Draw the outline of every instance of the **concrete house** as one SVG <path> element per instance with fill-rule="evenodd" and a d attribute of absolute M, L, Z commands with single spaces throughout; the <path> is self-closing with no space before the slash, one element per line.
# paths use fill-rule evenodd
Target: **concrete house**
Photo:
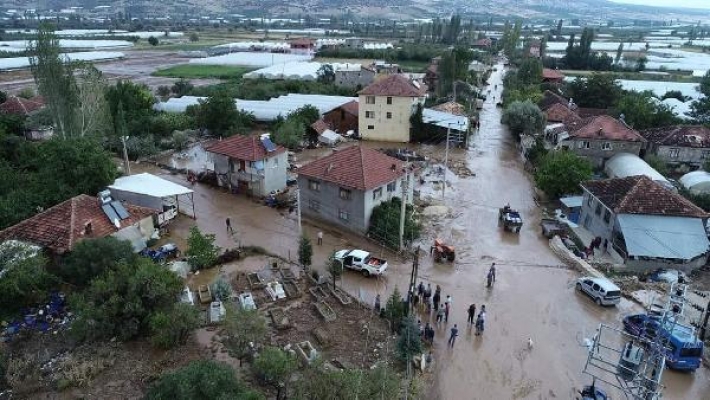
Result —
<path fill-rule="evenodd" d="M 607 115 L 585 118 L 580 122 L 573 122 L 565 124 L 565 130 L 556 134 L 556 147 L 565 148 L 591 161 L 595 167 L 603 167 L 605 162 L 613 156 L 620 153 L 628 153 L 639 155 L 646 144 L 646 140 L 638 132 L 619 120 Z"/>
<path fill-rule="evenodd" d="M 272 192 L 284 189 L 286 185 L 288 170 L 287 152 L 284 147 L 273 144 L 267 136 L 248 136 L 236 135 L 220 141 L 208 147 L 207 152 L 211 153 L 214 164 L 214 168 L 218 178 L 218 184 L 222 187 L 227 187 L 234 193 L 245 193 L 252 196 L 265 196 Z"/>
<path fill-rule="evenodd" d="M 426 86 L 410 80 L 400 75 L 393 74 L 383 77 L 359 92 L 359 125 L 360 135 L 363 140 L 369 140 L 406 143 L 410 141 L 410 118 L 418 104 L 423 104 L 426 96 Z"/>
<path fill-rule="evenodd" d="M 341 64 L 334 70 L 335 78 L 334 82 L 336 86 L 362 89 L 371 83 L 375 80 L 376 74 L 375 69 L 369 66 L 358 64 Z"/>
<path fill-rule="evenodd" d="M 705 265 L 710 247 L 705 227 L 709 215 L 685 198 L 669 190 L 645 176 L 632 176 L 628 177 L 585 182 L 581 185 L 584 192 L 580 220 L 581 224 L 594 235 L 607 240 L 610 246 L 625 259 L 626 266 L 632 269 L 642 271 L 665 267 L 681 269 L 687 272 Z"/>
<path fill-rule="evenodd" d="M 14 240 L 38 246 L 53 255 L 61 255 L 71 251 L 78 242 L 85 239 L 93 239 L 111 236 L 130 241 L 136 252 L 142 250 L 155 231 L 154 218 L 158 211 L 115 201 L 103 201 L 98 198 L 82 194 L 58 204 L 15 225 L 0 231 L 0 243 L 5 241 Z"/>
<path fill-rule="evenodd" d="M 647 154 L 655 154 L 668 164 L 676 167 L 685 166 L 689 169 L 696 169 L 702 167 L 704 163 L 710 159 L 710 129 L 701 125 L 679 125 L 673 126 L 649 129 L 641 132 L 641 135 L 648 141 L 646 149 Z"/>
<path fill-rule="evenodd" d="M 402 186 L 408 174 L 402 161 L 385 155 L 376 150 L 358 146 L 352 146 L 306 165 L 297 170 L 302 212 L 307 216 L 330 223 L 338 227 L 364 234 L 368 228 L 373 208 L 383 202 L 395 197 L 402 198 Z M 412 203 L 412 184 L 408 187 L 407 202 Z"/>

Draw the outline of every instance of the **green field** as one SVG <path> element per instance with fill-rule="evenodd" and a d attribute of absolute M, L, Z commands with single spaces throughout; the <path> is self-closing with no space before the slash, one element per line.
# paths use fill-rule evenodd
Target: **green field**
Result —
<path fill-rule="evenodd" d="M 235 79 L 241 78 L 246 73 L 252 70 L 248 68 L 235 66 L 209 65 L 203 65 L 183 64 L 155 71 L 152 75 L 162 77 L 185 78 L 189 79 L 200 78 Z"/>

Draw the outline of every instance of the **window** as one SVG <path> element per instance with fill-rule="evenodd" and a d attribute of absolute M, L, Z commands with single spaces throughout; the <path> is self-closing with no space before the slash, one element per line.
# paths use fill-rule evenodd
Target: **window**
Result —
<path fill-rule="evenodd" d="M 320 202 L 317 200 L 309 200 L 309 209 L 316 211 L 319 211 L 320 207 Z"/>
<path fill-rule="evenodd" d="M 602 206 L 601 203 L 597 205 L 595 212 L 597 215 L 601 215 Z"/>
<path fill-rule="evenodd" d="M 381 187 L 379 188 L 374 190 L 373 193 L 373 200 L 381 199 L 383 191 Z"/>
<path fill-rule="evenodd" d="M 368 125 L 367 128 L 369 130 L 374 130 L 374 125 Z"/>
<path fill-rule="evenodd" d="M 347 211 L 340 209 L 339 212 L 339 219 L 343 220 L 344 221 L 349 221 L 349 214 Z"/>
<path fill-rule="evenodd" d="M 582 141 L 580 144 L 580 148 L 585 149 L 589 149 L 590 147 L 590 142 L 588 141 Z"/>
<path fill-rule="evenodd" d="M 391 112 L 387 112 L 386 114 L 386 118 L 388 119 L 392 119 L 392 114 Z"/>
<path fill-rule="evenodd" d="M 319 191 L 320 187 L 320 183 L 317 181 L 309 180 L 309 188 L 310 190 Z"/>
<path fill-rule="evenodd" d="M 375 112 L 373 111 L 366 111 L 365 114 L 365 118 L 370 119 L 374 119 L 375 117 Z"/>
<path fill-rule="evenodd" d="M 347 189 L 341 188 L 340 187 L 339 194 L 340 199 L 346 200 L 350 200 L 351 198 L 351 191 Z"/>
<path fill-rule="evenodd" d="M 395 192 L 396 190 L 396 181 L 394 182 L 392 182 L 387 185 L 387 191 L 390 192 Z"/>
<path fill-rule="evenodd" d="M 604 142 L 602 145 L 602 150 L 612 150 L 612 147 L 610 142 Z"/>
<path fill-rule="evenodd" d="M 670 151 L 670 157 L 676 159 L 678 158 L 679 154 L 679 149 L 677 148 L 671 148 Z"/>
<path fill-rule="evenodd" d="M 387 104 L 390 105 L 392 104 L 392 97 L 387 97 Z"/>
<path fill-rule="evenodd" d="M 366 104 L 375 104 L 375 96 L 367 96 L 366 99 Z"/>
<path fill-rule="evenodd" d="M 604 214 L 604 222 L 608 224 L 610 222 L 611 212 L 607 209 Z"/>

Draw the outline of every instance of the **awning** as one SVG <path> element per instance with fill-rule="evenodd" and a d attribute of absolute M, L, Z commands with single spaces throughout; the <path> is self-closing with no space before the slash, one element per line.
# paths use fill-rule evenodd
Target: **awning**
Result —
<path fill-rule="evenodd" d="M 192 190 L 154 175 L 147 173 L 142 173 L 134 175 L 126 176 L 117 179 L 109 188 L 122 191 L 141 194 L 152 197 L 160 198 L 194 193 Z"/>
<path fill-rule="evenodd" d="M 620 214 L 617 218 L 626 243 L 627 252 L 630 256 L 690 260 L 695 258 L 707 252 L 710 246 L 702 220 L 698 218 L 650 215 Z"/>
<path fill-rule="evenodd" d="M 583 196 L 568 196 L 570 197 L 566 197 L 560 198 L 561 203 L 566 207 L 571 209 L 574 208 L 579 208 L 582 206 L 583 200 Z"/>

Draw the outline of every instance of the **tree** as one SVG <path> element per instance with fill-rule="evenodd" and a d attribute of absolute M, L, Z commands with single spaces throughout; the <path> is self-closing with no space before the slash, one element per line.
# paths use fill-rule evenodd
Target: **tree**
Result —
<path fill-rule="evenodd" d="M 189 38 L 190 42 L 197 42 L 199 41 L 199 37 L 197 33 L 196 32 L 192 32 L 191 34 L 190 32 Z"/>
<path fill-rule="evenodd" d="M 37 255 L 24 258 L 17 259 L 10 265 L 4 265 L 0 267 L 0 316 L 5 317 L 9 316 L 21 310 L 26 307 L 34 306 L 46 300 L 49 294 L 49 290 L 56 285 L 57 282 L 55 277 L 48 273 L 46 269 L 47 261 L 44 257 Z"/>
<path fill-rule="evenodd" d="M 397 286 L 395 286 L 393 292 L 388 299 L 385 308 L 384 316 L 390 322 L 390 326 L 393 332 L 398 331 L 401 325 L 402 320 L 406 316 L 407 312 L 406 304 L 402 301 L 402 296 Z"/>
<path fill-rule="evenodd" d="M 133 247 L 129 241 L 121 240 L 110 236 L 103 238 L 83 240 L 76 244 L 72 250 L 61 262 L 59 268 L 60 275 L 68 282 L 78 286 L 85 286 L 93 279 L 107 270 L 113 269 L 120 264 L 127 263 L 132 263 L 137 259 L 137 255 L 133 251 Z"/>
<path fill-rule="evenodd" d="M 639 130 L 643 130 L 655 127 L 661 127 L 673 125 L 680 122 L 670 107 L 665 104 L 658 101 L 650 91 L 642 92 L 630 91 L 622 95 L 617 102 L 614 108 L 614 113 L 619 116 L 623 115 L 626 123 L 635 129 Z"/>
<path fill-rule="evenodd" d="M 150 316 L 150 328 L 151 334 L 150 341 L 154 346 L 165 349 L 170 349 L 186 343 L 191 334 L 200 324 L 200 315 L 198 310 L 192 304 L 179 303 L 175 303 L 171 309 L 164 311 L 157 311 Z"/>
<path fill-rule="evenodd" d="M 504 112 L 502 118 L 502 122 L 507 125 L 515 137 L 519 140 L 521 135 L 534 135 L 540 133 L 544 129 L 546 122 L 545 116 L 535 104 L 528 100 L 521 102 L 514 102 L 507 107 Z"/>
<path fill-rule="evenodd" d="M 277 391 L 276 400 L 281 399 L 282 389 L 286 395 L 288 391 L 287 385 L 293 373 L 297 370 L 298 364 L 295 356 L 276 347 L 268 346 L 259 352 L 252 365 L 252 369 L 258 380 L 274 387 Z"/>
<path fill-rule="evenodd" d="M 207 129 L 214 135 L 225 135 L 232 127 L 239 114 L 234 100 L 224 89 L 216 92 L 205 100 L 201 100 L 195 111 L 195 118 L 198 125 Z"/>
<path fill-rule="evenodd" d="M 366 399 L 389 400 L 397 400 L 401 398 L 400 388 L 401 384 L 401 378 L 391 367 L 384 363 L 379 363 L 372 369 L 351 369 L 344 371 L 323 368 L 318 364 L 307 367 L 304 373 L 304 378 L 297 381 L 291 397 L 296 400 L 323 400 L 328 399 L 349 400 Z"/>
<path fill-rule="evenodd" d="M 165 85 L 161 85 L 157 87 L 156 91 L 157 95 L 164 99 L 168 98 L 169 97 L 171 92 L 170 87 L 169 87 Z"/>
<path fill-rule="evenodd" d="M 582 107 L 607 109 L 613 106 L 622 95 L 623 90 L 615 78 L 612 74 L 594 73 L 585 79 L 579 77 L 567 84 L 566 93 L 569 97 L 574 99 L 575 103 Z"/>
<path fill-rule="evenodd" d="M 590 162 L 568 151 L 563 151 L 552 151 L 545 156 L 535 174 L 535 181 L 538 187 L 550 196 L 556 198 L 567 194 L 578 193 L 580 190 L 580 183 L 592 177 L 592 166 Z"/>
<path fill-rule="evenodd" d="M 326 265 L 326 270 L 330 273 L 334 288 L 337 280 L 342 278 L 342 275 L 344 271 L 344 266 L 342 261 L 335 258 L 335 253 L 332 253 L 328 259 Z"/>
<path fill-rule="evenodd" d="M 7 99 L 8 98 L 7 93 L 7 92 L 0 90 L 0 104 L 4 103 Z"/>
<path fill-rule="evenodd" d="M 703 75 L 703 76 L 698 87 L 698 91 L 704 95 L 706 97 L 710 97 L 710 70 Z"/>
<path fill-rule="evenodd" d="M 81 137 L 91 136 L 100 137 L 105 134 L 106 129 L 110 127 L 109 110 L 105 96 L 106 86 L 106 81 L 101 72 L 90 63 L 83 62 L 74 64 L 73 75 L 76 82 L 77 93 L 76 122 L 77 130 L 75 134 Z"/>
<path fill-rule="evenodd" d="M 541 61 L 536 58 L 529 57 L 524 60 L 523 61 L 518 68 L 517 75 L 518 80 L 524 85 L 528 85 L 539 84 L 542 80 L 542 71 L 543 67 Z"/>
<path fill-rule="evenodd" d="M 297 119 L 301 121 L 305 126 L 309 126 L 315 122 L 320 118 L 320 114 L 319 109 L 312 105 L 308 104 L 303 106 L 288 114 L 287 119 Z"/>
<path fill-rule="evenodd" d="M 690 98 L 684 95 L 683 94 L 680 90 L 669 90 L 671 91 L 667 91 L 662 97 L 661 100 L 665 100 L 670 98 L 674 98 L 680 100 L 678 101 L 684 102 L 688 101 Z"/>
<path fill-rule="evenodd" d="M 394 196 L 391 200 L 381 203 L 373 209 L 370 219 L 370 226 L 368 230 L 368 236 L 392 248 L 399 248 L 399 232 L 401 213 L 401 199 Z M 414 210 L 412 204 L 407 204 L 405 210 L 404 240 L 411 241 L 419 238 L 422 228 L 421 223 L 413 218 L 413 214 Z"/>
<path fill-rule="evenodd" d="M 474 54 L 468 47 L 462 46 L 458 46 L 443 54 L 438 68 L 439 76 L 438 88 L 440 96 L 445 96 L 453 92 L 453 86 L 456 81 L 466 81 L 469 76 L 468 66 L 474 58 Z"/>
<path fill-rule="evenodd" d="M 172 93 L 179 97 L 190 94 L 194 87 L 189 81 L 184 79 L 181 79 L 175 82 L 171 88 Z"/>
<path fill-rule="evenodd" d="M 153 106 L 155 99 L 150 89 L 146 85 L 137 83 L 127 80 L 118 80 L 116 84 L 107 88 L 105 96 L 108 102 L 110 113 L 113 117 L 112 123 L 114 132 L 119 136 L 122 129 L 119 125 L 126 122 L 126 130 L 125 135 L 132 134 L 137 132 L 141 133 L 145 132 L 145 128 L 147 117 L 153 113 Z M 122 108 L 123 118 L 118 118 L 119 108 Z"/>
<path fill-rule="evenodd" d="M 305 129 L 306 127 L 300 118 L 288 118 L 278 126 L 273 134 L 273 139 L 275 143 L 290 149 L 297 149 L 303 142 L 305 134 Z"/>
<path fill-rule="evenodd" d="M 152 46 L 157 46 L 159 44 L 159 40 L 155 37 L 154 36 L 150 36 L 148 39 L 148 43 Z"/>
<path fill-rule="evenodd" d="M 335 73 L 331 64 L 324 64 L 317 70 L 317 77 L 319 82 L 326 84 L 332 84 L 335 80 Z"/>
<path fill-rule="evenodd" d="M 397 343 L 397 354 L 400 360 L 408 363 L 412 356 L 417 355 L 422 353 L 422 346 L 419 328 L 414 318 L 415 317 L 407 316 L 402 320 L 402 328 Z"/>
<path fill-rule="evenodd" d="M 175 400 L 210 399 L 239 400 L 264 400 L 262 395 L 248 388 L 236 378 L 234 370 L 228 364 L 210 360 L 200 360 L 192 362 L 186 366 L 173 372 L 163 374 L 149 389 L 144 400 L 164 400 L 168 399 Z"/>
<path fill-rule="evenodd" d="M 310 267 L 312 260 L 313 248 L 310 239 L 306 236 L 302 234 L 299 244 L 298 256 L 299 264 L 305 268 L 303 269 L 308 269 Z"/>
<path fill-rule="evenodd" d="M 214 298 L 219 300 L 226 301 L 229 299 L 233 292 L 232 285 L 226 280 L 220 276 L 211 286 L 211 292 Z"/>
<path fill-rule="evenodd" d="M 188 248 L 186 253 L 189 262 L 194 271 L 213 266 L 217 259 L 220 248 L 214 244 L 216 237 L 214 234 L 204 234 L 194 225 L 190 230 L 190 234 L 187 240 Z"/>
<path fill-rule="evenodd" d="M 151 318 L 155 313 L 171 309 L 184 285 L 179 277 L 169 270 L 145 258 L 138 258 L 136 262 L 129 264 L 122 264 L 113 269 L 108 270 L 93 280 L 85 291 L 70 296 L 70 304 L 76 312 L 77 317 L 72 324 L 72 333 L 80 340 L 108 339 L 114 337 L 123 340 L 129 340 L 149 332 Z"/>
<path fill-rule="evenodd" d="M 623 42 L 621 42 L 618 47 L 617 50 L 614 60 L 614 64 L 617 65 L 618 65 L 621 59 L 623 52 L 623 47 L 624 49 Z"/>
<path fill-rule="evenodd" d="M 667 176 L 669 172 L 668 166 L 664 160 L 660 157 L 654 154 L 652 154 L 645 157 L 645 161 L 654 169 L 662 175 Z"/>
<path fill-rule="evenodd" d="M 267 330 L 266 321 L 257 310 L 247 310 L 241 307 L 228 304 L 226 306 L 226 317 L 224 322 L 225 336 L 226 339 L 225 344 L 228 348 L 240 361 L 240 366 L 243 359 L 251 354 L 254 345 L 263 340 Z"/>
<path fill-rule="evenodd" d="M 522 102 L 529 101 L 536 104 L 542 99 L 543 95 L 538 85 L 523 85 L 510 88 L 504 88 L 503 100 L 503 104 L 506 108 L 515 102 Z"/>

